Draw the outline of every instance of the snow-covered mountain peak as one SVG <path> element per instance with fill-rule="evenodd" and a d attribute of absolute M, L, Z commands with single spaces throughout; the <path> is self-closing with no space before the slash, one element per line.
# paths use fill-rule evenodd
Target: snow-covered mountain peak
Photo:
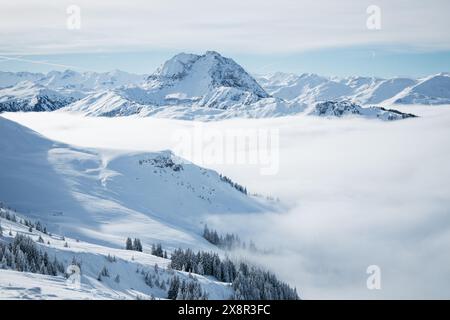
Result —
<path fill-rule="evenodd" d="M 213 90 L 221 87 L 232 88 L 248 92 L 259 98 L 267 98 L 269 96 L 255 80 L 238 64 L 234 60 L 225 57 L 214 51 L 208 51 L 202 55 L 182 53 L 176 55 L 167 61 L 153 74 L 148 78 L 148 87 L 152 89 L 160 89 L 170 87 L 174 89 L 173 91 L 181 92 L 188 96 L 205 96 Z"/>
<path fill-rule="evenodd" d="M 193 63 L 198 60 L 200 56 L 193 54 L 180 53 L 168 60 L 161 66 L 157 69 L 155 73 L 150 76 L 151 79 L 156 78 L 171 78 L 173 79 L 180 78 L 186 75 L 186 72 L 191 68 Z"/>

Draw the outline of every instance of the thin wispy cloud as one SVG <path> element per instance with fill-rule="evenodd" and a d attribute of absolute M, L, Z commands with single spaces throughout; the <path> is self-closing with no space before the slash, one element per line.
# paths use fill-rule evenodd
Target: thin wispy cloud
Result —
<path fill-rule="evenodd" d="M 31 64 L 45 65 L 47 66 L 61 68 L 72 69 L 76 70 L 87 71 L 88 69 L 83 68 L 83 67 L 65 64 L 51 63 L 53 62 L 35 60 L 29 59 L 21 58 L 21 56 L 13 57 L 4 56 L 0 56 L 0 62 L 9 61 L 14 61 L 25 62 Z"/>
<path fill-rule="evenodd" d="M 286 53 L 319 48 L 383 43 L 409 46 L 427 50 L 446 49 L 450 47 L 449 23 L 447 15 L 450 8 L 449 1 L 435 0 L 424 6 L 422 1 L 379 1 L 375 4 L 381 8 L 381 30 L 367 30 L 367 7 L 373 4 L 370 0 L 324 1 L 262 1 L 250 0 L 245 2 L 232 0 L 220 4 L 216 2 L 203 0 L 187 1 L 178 0 L 164 1 L 145 1 L 141 0 L 121 1 L 53 1 L 45 0 L 38 3 L 28 0 L 19 0 L 12 3 L 2 3 L 0 14 L 0 54 L 48 54 L 74 52 L 92 52 L 117 50 L 167 49 L 180 49 L 198 51 L 214 48 L 221 51 L 249 53 L 273 52 Z M 68 5 L 77 5 L 81 10 L 81 28 L 77 30 L 67 29 Z"/>

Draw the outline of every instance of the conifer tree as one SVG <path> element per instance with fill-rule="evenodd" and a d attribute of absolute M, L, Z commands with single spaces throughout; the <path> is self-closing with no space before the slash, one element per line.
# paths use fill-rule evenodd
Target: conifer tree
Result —
<path fill-rule="evenodd" d="M 126 250 L 133 250 L 133 246 L 131 238 L 128 237 L 126 240 Z"/>
<path fill-rule="evenodd" d="M 179 286 L 180 286 L 180 280 L 178 276 L 174 276 L 171 280 L 168 291 L 168 299 L 174 300 L 177 298 Z"/>
<path fill-rule="evenodd" d="M 142 245 L 140 239 L 135 238 L 133 244 L 132 243 L 132 248 L 133 250 L 142 252 L 143 250 Z"/>

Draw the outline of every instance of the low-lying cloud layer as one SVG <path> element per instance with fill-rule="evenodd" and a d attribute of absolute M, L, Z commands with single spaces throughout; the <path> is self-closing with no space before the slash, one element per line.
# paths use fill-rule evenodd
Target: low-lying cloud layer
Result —
<path fill-rule="evenodd" d="M 205 124 L 219 130 L 234 128 L 275 128 L 280 131 L 279 172 L 272 176 L 261 175 L 258 166 L 216 164 L 211 166 L 247 186 L 250 191 L 279 197 L 287 207 L 284 212 L 254 216 L 211 217 L 211 224 L 219 230 L 238 232 L 246 238 L 252 239 L 261 247 L 274 249 L 271 254 L 252 257 L 274 270 L 284 279 L 296 285 L 303 298 L 449 298 L 450 260 L 448 253 L 450 242 L 450 133 L 450 110 L 448 106 L 436 107 L 406 107 L 402 110 L 418 114 L 420 118 L 389 123 L 372 120 L 350 119 L 322 119 L 301 116 L 260 120 L 234 120 Z M 85 146 L 137 150 L 169 149 L 174 144 L 171 139 L 173 130 L 194 128 L 194 123 L 159 119 L 119 118 L 113 119 L 83 118 L 54 113 L 50 114 L 7 114 L 6 116 L 58 140 Z M 378 265 L 381 270 L 381 290 L 368 290 L 366 286 L 368 265 Z"/>

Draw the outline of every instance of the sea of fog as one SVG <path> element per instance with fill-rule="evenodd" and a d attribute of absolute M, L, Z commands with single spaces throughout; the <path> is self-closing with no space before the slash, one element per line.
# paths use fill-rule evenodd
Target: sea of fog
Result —
<path fill-rule="evenodd" d="M 417 114 L 419 118 L 393 122 L 359 119 L 325 119 L 308 116 L 300 116 L 270 119 L 245 119 L 203 123 L 173 120 L 131 117 L 115 118 L 90 118 L 58 112 L 48 113 L 9 113 L 1 115 L 18 122 L 50 138 L 71 144 L 87 147 L 113 149 L 117 152 L 162 150 L 169 149 L 183 151 L 183 156 L 201 165 L 209 167 L 227 175 L 253 192 L 279 198 L 284 208 L 282 212 L 259 215 L 237 215 L 225 217 L 211 217 L 210 223 L 220 230 L 239 233 L 242 237 L 253 240 L 259 247 L 271 249 L 266 255 L 254 255 L 254 259 L 272 269 L 283 279 L 296 286 L 304 299 L 317 298 L 450 298 L 450 156 L 450 106 L 403 106 L 401 110 Z M 254 161 L 221 161 L 231 149 L 225 149 L 231 142 L 226 140 L 227 133 L 240 130 L 268 137 L 271 142 L 264 155 L 255 150 L 255 144 L 236 144 L 236 155 L 245 154 Z M 372 265 L 378 266 L 381 273 L 380 290 L 367 289 L 367 268 Z M 257 148 L 261 148 L 263 140 L 258 140 Z"/>

